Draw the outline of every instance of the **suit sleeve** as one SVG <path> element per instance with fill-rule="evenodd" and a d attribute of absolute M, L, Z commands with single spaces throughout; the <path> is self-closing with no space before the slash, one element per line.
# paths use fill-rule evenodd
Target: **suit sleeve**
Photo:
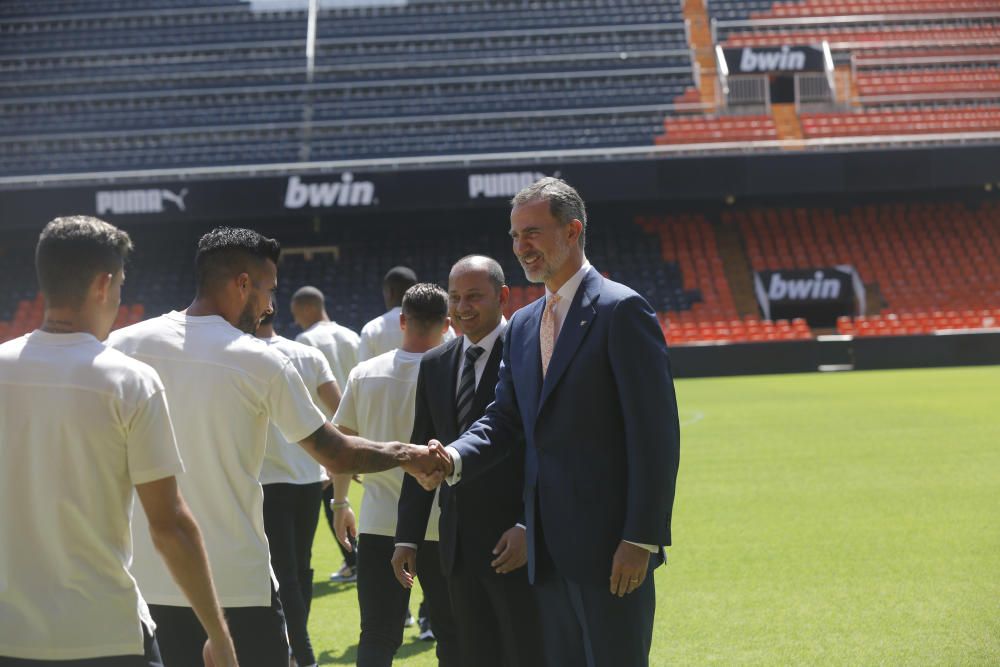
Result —
<path fill-rule="evenodd" d="M 499 370 L 494 402 L 489 405 L 485 414 L 451 445 L 462 459 L 461 480 L 469 480 L 478 476 L 503 459 L 512 447 L 517 446 L 524 436 L 523 423 L 519 412 L 511 368 L 511 342 L 514 337 L 515 318 L 511 323 L 504 340 L 503 355 Z"/>
<path fill-rule="evenodd" d="M 622 539 L 641 544 L 669 545 L 671 517 L 679 459 L 679 428 L 676 401 L 667 350 L 663 335 L 652 310 L 645 300 L 636 295 L 623 300 L 614 309 L 609 336 L 609 354 L 618 392 L 618 398 L 624 419 L 627 466 L 627 486 L 626 513 Z"/>
<path fill-rule="evenodd" d="M 405 475 L 397 508 L 397 524 L 395 536 L 395 543 L 421 544 L 425 535 L 436 492 L 425 490 L 411 475 Z M 424 445 L 436 435 L 430 413 L 426 377 L 426 366 L 422 363 L 418 375 L 415 402 L 415 417 L 410 441 L 415 444 Z"/>

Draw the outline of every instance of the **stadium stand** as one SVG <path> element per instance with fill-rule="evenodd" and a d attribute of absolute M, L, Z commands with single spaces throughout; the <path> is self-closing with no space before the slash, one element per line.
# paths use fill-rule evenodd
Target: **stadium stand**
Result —
<path fill-rule="evenodd" d="M 774 2 L 766 11 L 750 14 L 753 19 L 810 17 L 821 16 L 844 16 L 878 14 L 902 14 L 972 12 L 988 12 L 996 10 L 996 3 L 991 0 L 882 0 L 875 2 L 868 0 L 806 0 L 802 2 Z"/>
<path fill-rule="evenodd" d="M 711 144 L 795 138 L 818 139 L 1000 131 L 1000 13 L 992 0 L 803 0 L 718 0 L 663 3 L 652 0 L 426 1 L 378 6 L 326 8 L 320 12 L 314 71 L 305 69 L 305 10 L 257 11 L 239 0 L 7 0 L 0 9 L 0 176 L 231 165 L 622 146 Z M 875 210 L 859 206 L 848 210 L 747 208 L 674 214 L 639 213 L 634 225 L 618 224 L 614 235 L 594 234 L 589 251 L 596 264 L 648 296 L 673 344 L 810 337 L 806 322 L 762 322 L 733 283 L 735 271 L 851 263 L 879 290 L 885 312 L 843 321 L 837 327 L 860 333 L 923 327 L 981 323 L 997 302 L 995 268 L 984 249 L 996 249 L 997 210 L 953 204 L 892 204 Z M 328 290 L 336 319 L 356 328 L 380 310 L 379 296 L 362 290 L 388 265 L 401 262 L 443 280 L 442 265 L 471 249 L 510 258 L 503 238 L 395 233 L 390 240 L 361 232 L 321 242 L 306 234 L 282 263 L 283 287 L 311 282 Z M 727 115 L 713 96 L 712 47 L 820 42 L 828 39 L 840 72 L 849 60 L 851 98 L 820 110 L 776 106 L 765 113 Z M 157 249 L 130 274 L 120 323 L 181 306 L 191 291 L 186 250 L 197 236 L 160 244 L 150 230 Z M 0 339 L 36 326 L 40 306 L 34 290 L 17 289 L 0 297 Z M 926 255 L 954 232 L 944 221 L 959 220 L 973 237 L 967 266 L 958 255 Z M 513 309 L 539 297 L 539 287 L 524 283 L 519 267 L 509 259 Z M 10 261 L 16 285 L 33 285 L 31 262 Z M 719 251 L 728 225 L 739 227 L 733 239 L 746 255 Z M 940 293 L 925 280 L 914 290 L 912 272 L 941 277 Z M 940 259 L 941 276 L 927 268 Z"/>
<path fill-rule="evenodd" d="M 327 9 L 320 12 L 314 72 L 307 76 L 305 53 L 306 11 L 253 11 L 246 3 L 173 0 L 166 9 L 143 5 L 125 10 L 120 2 L 13 3 L 0 12 L 0 116 L 0 175 L 389 157 L 510 150 L 514 137 L 524 137 L 522 150 L 651 144 L 672 101 L 693 84 L 693 71 L 679 8 L 650 0 L 588 0 L 497 3 L 473 0 Z"/>
<path fill-rule="evenodd" d="M 656 144 L 669 144 L 741 141 L 773 140 L 778 138 L 777 131 L 774 120 L 771 116 L 751 115 L 753 116 L 728 116 L 714 117 L 706 116 L 684 117 L 669 117 L 664 121 L 665 134 L 656 137 Z"/>
<path fill-rule="evenodd" d="M 761 209 L 723 214 L 723 221 L 739 225 L 753 269 L 806 268 L 847 264 L 856 267 L 865 283 L 872 285 L 881 295 L 882 304 L 875 315 L 837 321 L 839 332 L 869 335 L 876 333 L 920 333 L 946 328 L 975 328 L 995 325 L 995 321 L 986 321 L 1000 301 L 1000 207 L 989 200 L 973 207 L 960 202 L 892 204 L 856 206 L 842 212 L 831 209 Z"/>
<path fill-rule="evenodd" d="M 957 106 L 947 108 L 869 109 L 853 112 L 800 114 L 804 134 L 808 137 L 854 136 L 954 132 L 976 132 L 1000 130 L 1000 106 Z"/>
<path fill-rule="evenodd" d="M 734 24 L 718 23 L 718 41 L 726 46 L 779 46 L 790 43 L 805 44 L 828 41 L 832 50 L 840 51 L 893 44 L 903 47 L 918 45 L 963 44 L 995 44 L 1000 38 L 1000 13 L 990 13 L 982 15 L 940 15 L 930 14 L 919 16 L 901 15 L 843 17 L 821 17 L 792 24 L 770 21 L 753 21 Z"/>

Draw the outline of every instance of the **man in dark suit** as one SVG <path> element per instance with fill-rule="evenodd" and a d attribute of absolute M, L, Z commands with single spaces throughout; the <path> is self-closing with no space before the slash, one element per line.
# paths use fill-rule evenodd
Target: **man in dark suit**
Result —
<path fill-rule="evenodd" d="M 512 201 L 510 232 L 514 250 L 529 280 L 546 284 L 546 296 L 515 313 L 508 327 L 495 400 L 481 419 L 446 449 L 432 443 L 438 454 L 451 460 L 449 484 L 467 483 L 524 439 L 524 495 L 527 523 L 528 573 L 538 592 L 546 656 L 551 665 L 648 666 L 655 607 L 653 578 L 648 574 L 666 559 L 663 547 L 670 544 L 670 522 L 679 454 L 679 432 L 675 398 L 665 342 L 654 313 L 645 299 L 629 288 L 602 277 L 585 259 L 586 213 L 578 192 L 559 179 L 545 178 L 519 192 Z M 436 477 L 421 477 L 421 484 L 433 487 Z"/>
<path fill-rule="evenodd" d="M 523 519 L 523 449 L 517 448 L 472 484 L 441 488 L 439 553 L 458 630 L 463 665 L 482 667 L 520 667 L 543 664 L 537 604 L 523 567 L 526 562 L 526 540 Z M 510 296 L 501 267 L 495 260 L 482 256 L 467 256 L 456 263 L 449 274 L 449 302 L 451 319 L 464 335 L 425 354 L 418 375 L 413 437 L 419 442 L 454 440 L 493 403 L 506 325 L 501 311 Z M 435 493 L 424 490 L 414 478 L 406 476 L 400 498 L 393 565 L 401 584 L 409 589 L 416 566 L 416 554 L 425 532 Z"/>

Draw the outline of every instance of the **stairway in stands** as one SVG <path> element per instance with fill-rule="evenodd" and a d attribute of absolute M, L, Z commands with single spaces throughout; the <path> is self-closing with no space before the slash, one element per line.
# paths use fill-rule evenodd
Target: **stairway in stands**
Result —
<path fill-rule="evenodd" d="M 705 112 L 709 112 L 719 107 L 716 98 L 716 67 L 714 53 L 714 45 L 711 37 L 710 22 L 704 0 L 683 0 L 683 15 L 689 26 L 688 35 L 689 45 L 700 68 L 700 102 L 711 105 Z"/>
<path fill-rule="evenodd" d="M 795 106 L 793 103 L 772 104 L 772 114 L 777 132 L 777 136 L 779 140 L 801 140 L 803 137 L 801 126 Z M 785 146 L 786 149 L 791 148 L 797 149 L 799 147 L 793 144 L 789 146 Z"/>

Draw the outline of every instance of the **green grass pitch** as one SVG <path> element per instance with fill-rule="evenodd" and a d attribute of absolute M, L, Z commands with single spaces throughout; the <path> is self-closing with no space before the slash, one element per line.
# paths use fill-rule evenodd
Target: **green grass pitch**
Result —
<path fill-rule="evenodd" d="M 669 564 L 656 572 L 657 611 L 651 665 L 1000 665 L 1000 367 L 684 380 L 676 383 L 682 424 L 682 451 Z M 331 585 L 325 578 L 341 564 L 327 529 L 321 524 L 314 553 L 316 588 L 310 627 L 320 664 L 354 664 L 359 625 L 354 586 Z M 408 629 L 395 664 L 405 667 L 435 666 L 433 644 L 418 641 Z"/>

